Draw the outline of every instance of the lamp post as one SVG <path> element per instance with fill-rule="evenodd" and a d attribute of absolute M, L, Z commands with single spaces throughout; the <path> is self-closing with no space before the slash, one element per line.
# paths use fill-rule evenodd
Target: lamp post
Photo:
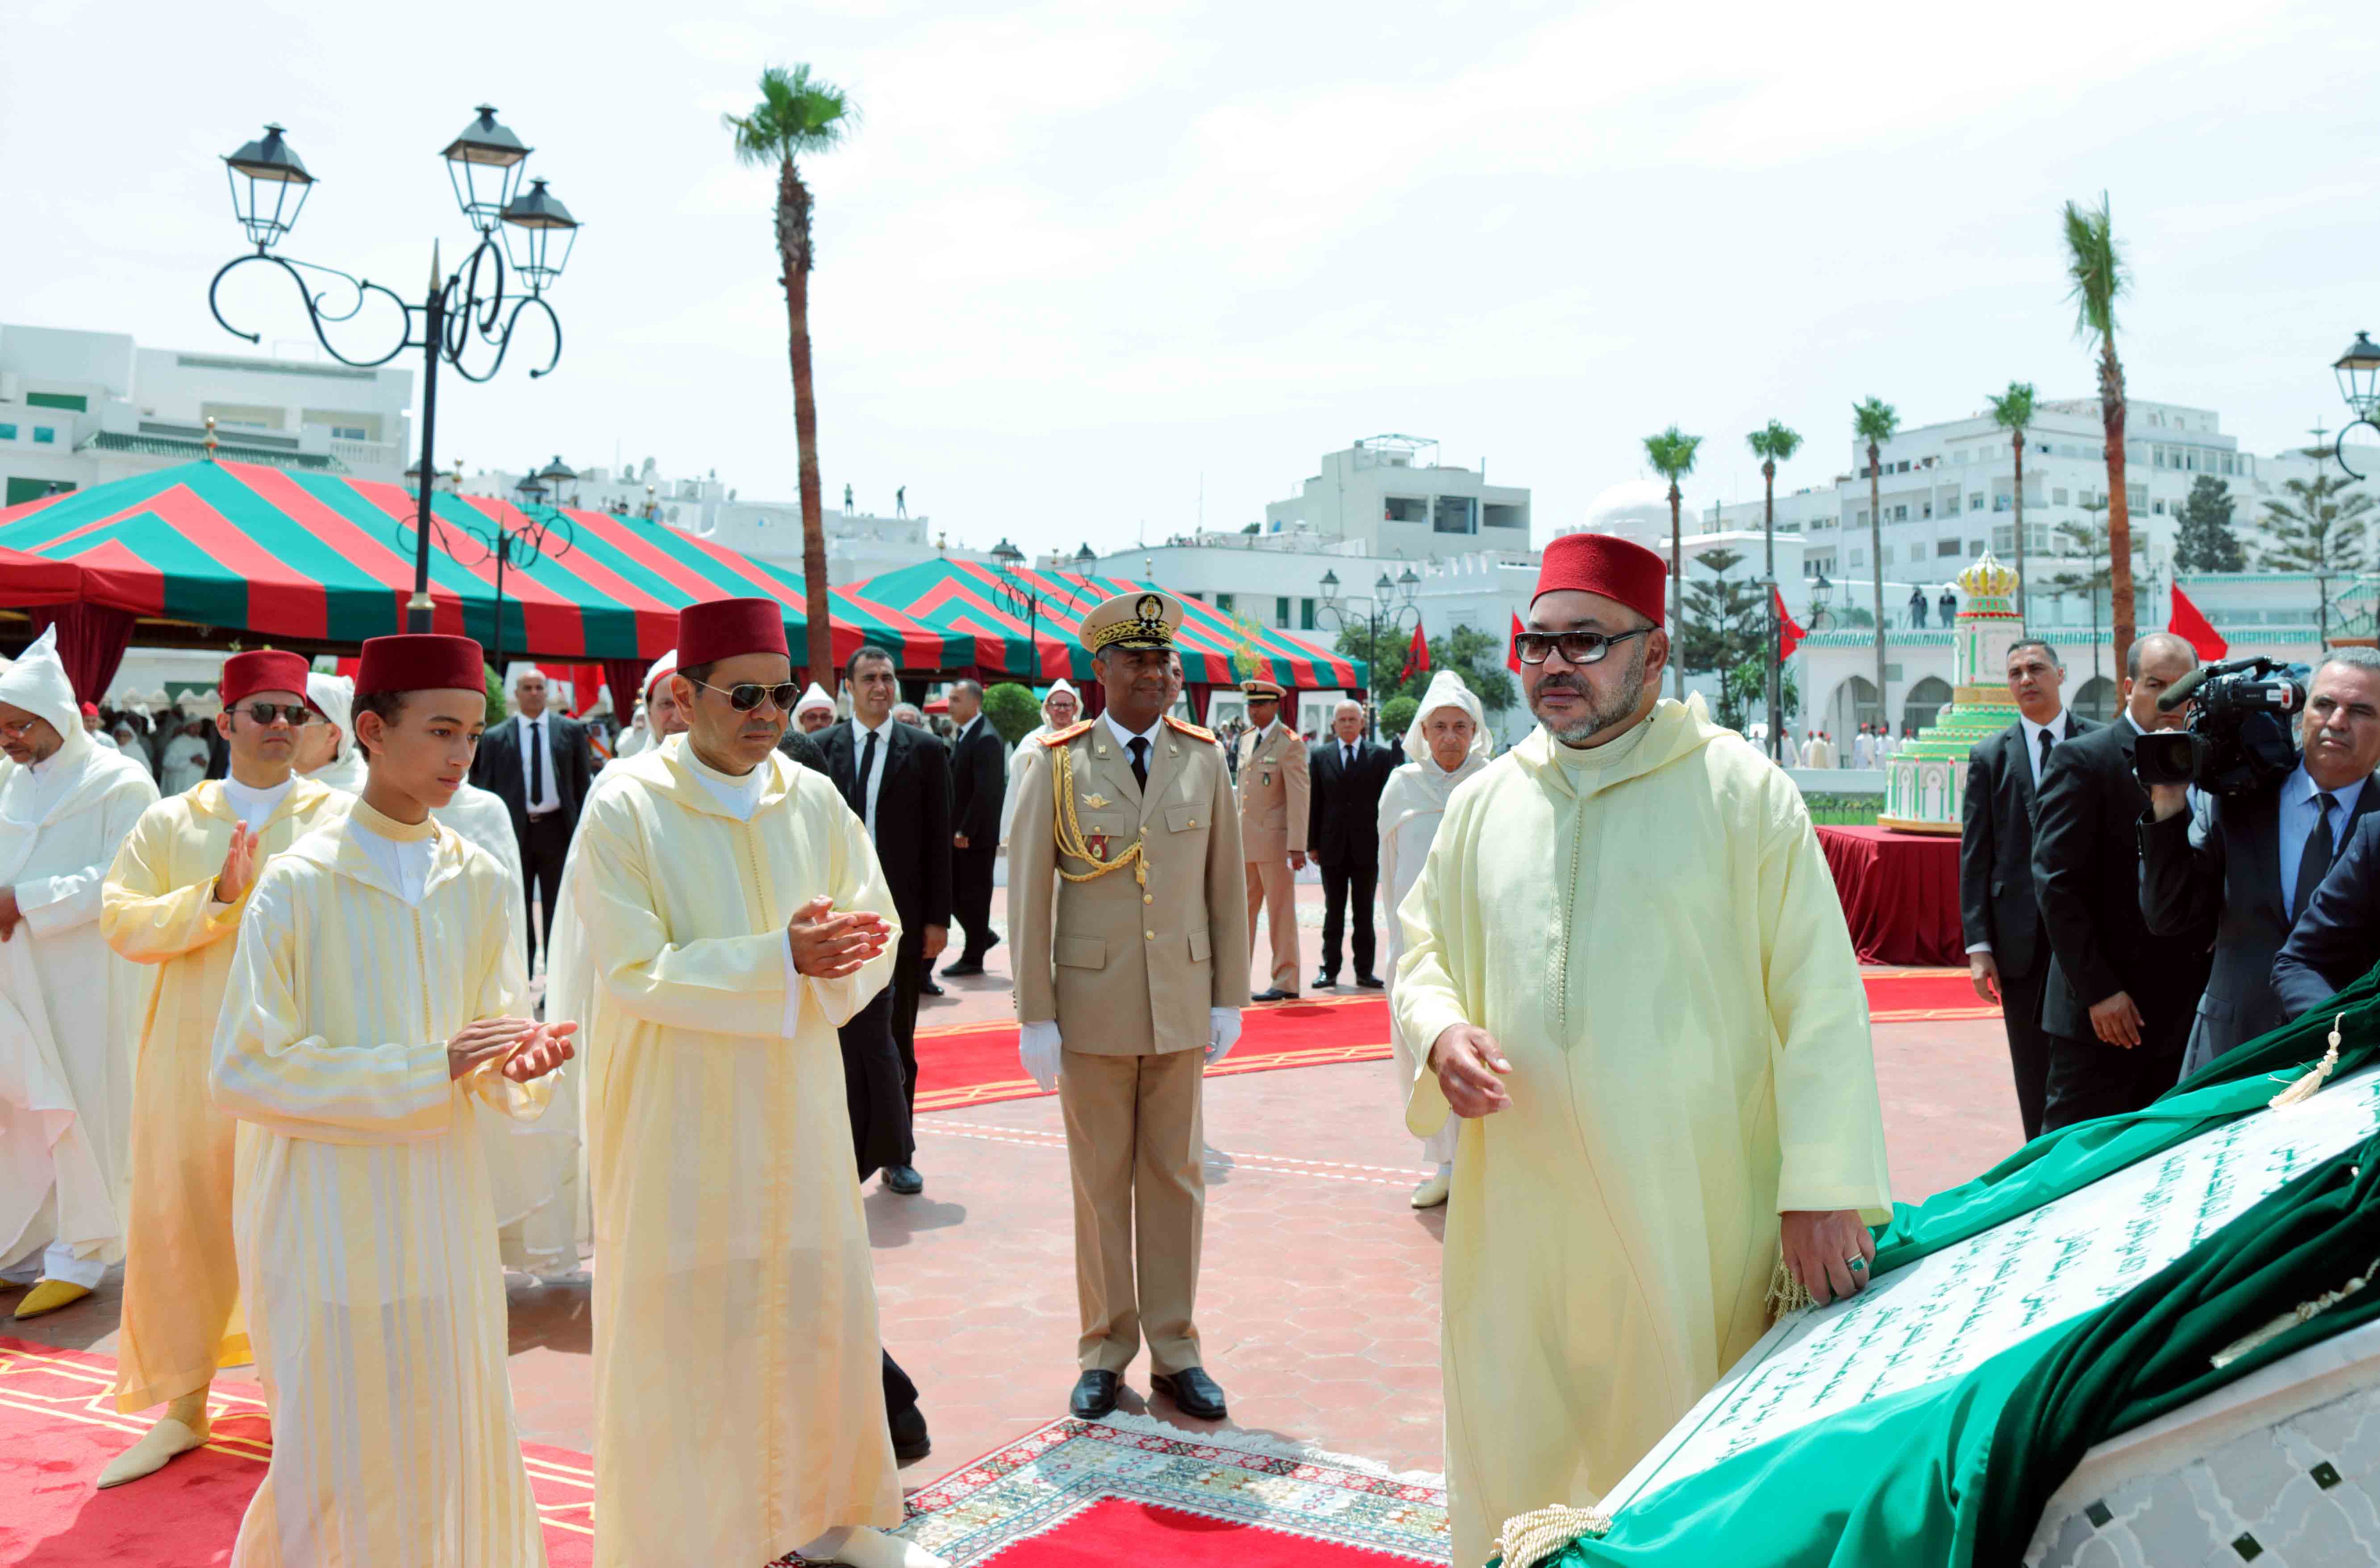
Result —
<path fill-rule="evenodd" d="M 558 483 L 576 479 L 575 473 L 561 464 L 558 456 L 545 470 L 527 470 L 514 487 L 516 504 L 525 519 L 519 528 L 506 528 L 500 517 L 484 524 L 449 519 L 450 539 L 442 546 L 458 565 L 473 568 L 493 561 L 495 602 L 489 653 L 492 664 L 501 681 L 504 665 L 504 612 L 506 573 L 525 570 L 545 557 L 561 558 L 575 548 L 575 527 L 557 501 Z M 452 532 L 468 536 L 478 546 L 477 553 L 467 558 L 451 540 Z M 542 517 L 532 508 L 543 508 Z"/>
<path fill-rule="evenodd" d="M 1352 627 L 1363 628 L 1367 662 L 1377 667 L 1382 634 L 1402 631 L 1408 623 L 1417 627 L 1421 617 L 1415 600 L 1420 580 L 1409 564 L 1394 580 L 1383 570 L 1374 585 L 1371 597 L 1342 597 L 1335 571 L 1327 570 L 1321 580 L 1321 607 L 1342 634 Z M 1366 693 L 1366 732 L 1377 729 L 1378 671 L 1375 666 Z"/>
<path fill-rule="evenodd" d="M 480 238 L 462 263 L 442 280 L 436 246 L 422 303 L 411 304 L 394 289 L 341 271 L 282 256 L 273 249 L 294 225 L 315 182 L 276 123 L 224 159 L 236 214 L 254 249 L 224 265 L 209 286 L 210 310 L 225 331 L 256 344 L 261 335 L 234 327 L 223 315 L 217 296 L 226 275 L 259 261 L 277 266 L 297 285 L 318 343 L 341 363 L 372 369 L 415 348 L 423 355 L 422 432 L 419 461 L 409 475 L 417 483 L 414 590 L 407 604 L 407 630 L 424 633 L 431 627 L 431 602 L 428 591 L 438 370 L 442 360 L 468 381 L 484 383 L 500 370 L 522 316 L 533 307 L 545 319 L 553 337 L 552 356 L 529 376 L 540 378 L 557 366 L 562 345 L 559 321 L 544 296 L 564 272 L 579 225 L 540 177 L 518 188 L 530 151 L 486 106 L 442 152 L 458 204 Z M 332 342 L 328 328 L 356 319 L 375 294 L 397 307 L 403 325 L 394 345 L 373 358 L 351 358 Z M 464 359 L 476 344 L 493 350 L 484 369 L 475 371 Z M 309 272 L 334 281 L 318 289 L 306 278 Z M 518 274 L 508 294 L 507 274 Z"/>
<path fill-rule="evenodd" d="M 2374 417 L 2380 415 L 2380 346 L 2375 346 L 2365 333 L 2359 330 L 2352 344 L 2332 366 L 2343 398 L 2356 418 L 2339 432 L 2332 452 L 2344 471 L 2358 481 L 2366 478 L 2348 466 L 2344 454 L 2347 434 L 2359 425 L 2380 431 Z"/>
<path fill-rule="evenodd" d="M 1031 681 L 1038 684 L 1041 674 L 1038 637 L 1038 620 L 1040 594 L 1034 585 L 1016 574 L 1026 559 L 1025 553 L 1002 537 L 990 552 L 996 578 L 992 591 L 1008 613 L 1027 622 Z M 1071 610 L 1078 609 L 1071 593 L 1066 594 L 1066 607 Z"/>

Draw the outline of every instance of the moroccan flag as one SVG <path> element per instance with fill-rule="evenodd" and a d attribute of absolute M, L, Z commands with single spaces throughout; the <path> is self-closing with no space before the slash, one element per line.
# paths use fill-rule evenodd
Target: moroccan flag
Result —
<path fill-rule="evenodd" d="M 2171 590 L 2171 607 L 2168 630 L 2189 642 L 2202 661 L 2213 662 L 2228 657 L 2228 646 L 2177 583 Z"/>
<path fill-rule="evenodd" d="M 1428 650 L 1422 627 L 1417 623 L 1401 675 L 1401 681 L 1410 681 L 1419 675 L 1427 675 L 1430 669 Z"/>
<path fill-rule="evenodd" d="M 1772 585 L 1772 594 L 1779 632 L 1778 658 L 1781 661 L 1791 657 L 1806 634 L 1805 629 L 1792 618 L 1781 596 L 1781 590 Z"/>
<path fill-rule="evenodd" d="M 1512 615 L 1511 639 L 1508 643 L 1507 668 L 1517 677 L 1521 674 L 1522 666 L 1517 649 L 1517 638 L 1524 629 L 1521 619 L 1516 613 Z"/>

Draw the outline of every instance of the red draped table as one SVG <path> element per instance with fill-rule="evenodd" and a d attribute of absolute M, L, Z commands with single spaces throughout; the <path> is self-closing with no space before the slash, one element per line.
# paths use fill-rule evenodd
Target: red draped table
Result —
<path fill-rule="evenodd" d="M 1815 829 L 1833 876 L 1858 958 L 1867 964 L 1964 966 L 1965 959 L 1960 911 L 1958 836 L 1912 833 L 1880 827 L 1819 825 Z"/>

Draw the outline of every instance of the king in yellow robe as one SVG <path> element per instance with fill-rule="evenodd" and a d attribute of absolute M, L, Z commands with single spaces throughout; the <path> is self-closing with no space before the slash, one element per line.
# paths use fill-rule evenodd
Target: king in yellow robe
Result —
<path fill-rule="evenodd" d="M 1737 735 L 1710 724 L 1699 706 L 1663 700 L 1629 734 L 1589 750 L 1559 745 L 1542 728 L 1454 792 L 1420 880 L 1399 909 L 1406 939 L 1393 997 L 1398 1027 L 1424 1054 L 1449 1026 L 1468 1022 L 1491 1033 L 1509 1063 L 1509 1109 L 1462 1123 L 1444 1246 L 1442 1359 L 1454 1568 L 1481 1568 L 1505 1519 L 1554 1503 L 1588 1507 L 1624 1475 L 1764 1331 L 1784 1209 L 1861 1209 L 1872 1223 L 1888 1214 L 1889 1193 L 1864 991 L 1836 892 L 1796 787 Z M 1450 1115 L 1438 1078 L 1426 1064 L 1414 1078 L 1407 1124 L 1426 1138 Z"/>
<path fill-rule="evenodd" d="M 273 1458 L 242 1523 L 232 1568 L 537 1568 L 545 1562 L 540 1528 L 520 1454 L 506 1378 L 506 1309 L 474 1097 L 527 1120 L 545 1108 L 552 1078 L 521 1083 L 503 1076 L 501 1057 L 451 1080 L 447 1041 L 470 1021 L 528 1015 L 519 900 L 495 859 L 434 820 L 405 825 L 356 800 L 346 817 L 301 839 L 261 870 L 243 923 L 214 1044 L 212 1086 L 217 1106 L 238 1121 L 235 1226 L 250 1333 L 273 1425 Z"/>
<path fill-rule="evenodd" d="M 575 883 L 553 947 L 581 955 L 596 994 L 583 1025 L 584 1099 L 595 1230 L 596 1562 L 604 1568 L 680 1563 L 759 1564 L 844 1526 L 897 1527 L 904 1507 L 886 1418 L 869 1241 L 856 1172 L 837 1029 L 889 981 L 899 940 L 892 902 L 864 828 L 826 780 L 774 752 L 741 779 L 707 768 L 687 747 L 667 747 L 611 763 L 578 825 Z M 823 893 L 838 911 L 872 910 L 894 926 L 881 953 L 847 977 L 824 980 L 795 973 L 785 927 L 796 909 Z M 566 974 L 552 978 L 556 995 L 589 989 Z"/>
<path fill-rule="evenodd" d="M 207 1388 L 217 1368 L 249 1362 L 250 1347 L 240 1307 L 233 1227 L 235 1124 L 210 1099 L 208 1081 L 215 1027 L 237 949 L 236 936 L 255 883 L 232 904 L 215 902 L 215 879 L 240 819 L 221 781 L 210 780 L 149 807 L 118 853 L 102 891 L 101 930 L 118 956 L 150 966 L 153 978 L 142 1010 L 134 1088 L 126 1267 L 115 1388 L 117 1409 L 132 1413 Z M 346 808 L 347 797 L 312 780 L 298 777 L 259 831 L 258 865 Z"/>

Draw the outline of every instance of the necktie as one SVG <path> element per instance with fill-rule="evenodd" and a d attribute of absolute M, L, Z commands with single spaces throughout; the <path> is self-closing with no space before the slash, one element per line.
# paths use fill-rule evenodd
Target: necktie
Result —
<path fill-rule="evenodd" d="M 1137 784 L 1145 790 L 1148 783 L 1147 753 L 1149 742 L 1144 737 L 1135 737 L 1129 742 L 1133 757 L 1132 769 Z"/>
<path fill-rule="evenodd" d="M 1352 745 L 1342 744 L 1342 770 L 1347 772 L 1352 772 L 1354 753 Z"/>
<path fill-rule="evenodd" d="M 527 725 L 529 735 L 528 808 L 533 810 L 541 803 L 545 791 L 544 752 L 541 723 L 531 719 Z"/>
<path fill-rule="evenodd" d="M 2336 797 L 2326 791 L 2315 796 L 2319 815 L 2313 831 L 2309 834 L 2299 863 L 2290 912 L 2290 920 L 2292 927 L 2305 911 L 2314 890 L 2330 869 L 2335 845 L 2329 815 L 2336 804 Z"/>
<path fill-rule="evenodd" d="M 853 809 L 865 822 L 868 817 L 867 803 L 868 776 L 874 765 L 879 739 L 878 734 L 871 729 L 867 734 L 860 761 L 852 783 L 851 804 Z"/>
<path fill-rule="evenodd" d="M 2053 744 L 2052 735 L 2046 726 L 2037 733 L 2039 762 L 2035 772 L 2036 785 L 2046 774 L 2046 770 Z"/>

